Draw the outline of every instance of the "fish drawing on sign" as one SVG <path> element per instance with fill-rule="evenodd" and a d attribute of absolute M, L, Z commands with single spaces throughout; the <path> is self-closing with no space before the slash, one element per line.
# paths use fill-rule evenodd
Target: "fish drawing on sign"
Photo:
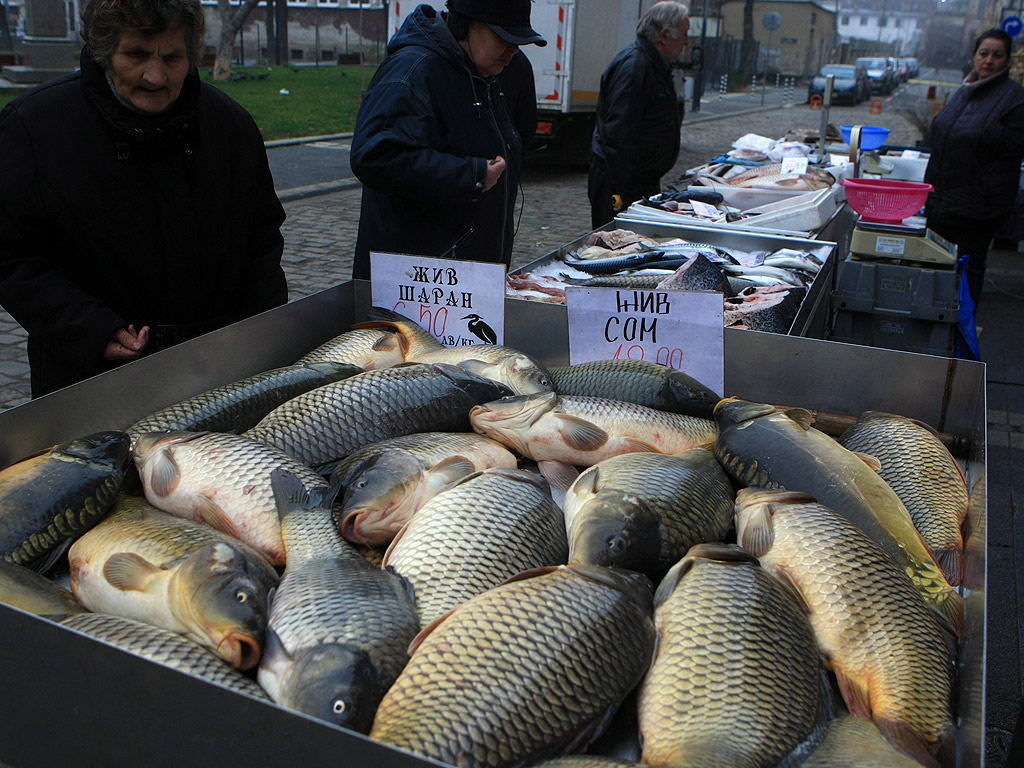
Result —
<path fill-rule="evenodd" d="M 468 330 L 486 344 L 497 344 L 497 337 L 495 332 L 479 315 L 474 313 L 466 316 L 462 318 L 470 321 L 467 325 Z"/>

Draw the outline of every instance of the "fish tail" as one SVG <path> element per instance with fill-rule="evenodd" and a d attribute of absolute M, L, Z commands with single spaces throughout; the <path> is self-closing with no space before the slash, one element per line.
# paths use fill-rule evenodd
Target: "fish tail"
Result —
<path fill-rule="evenodd" d="M 952 631 L 957 639 L 962 638 L 964 619 L 964 604 L 962 596 L 951 587 L 947 587 L 932 599 L 931 607 L 945 627 Z"/>
<path fill-rule="evenodd" d="M 323 507 L 325 488 L 306 488 L 304 482 L 289 471 L 281 468 L 275 468 L 271 474 L 271 483 L 279 518 L 283 518 L 290 512 L 297 510 L 305 510 Z"/>
<path fill-rule="evenodd" d="M 952 586 L 959 586 L 962 579 L 963 557 L 962 545 L 957 545 L 948 549 L 937 550 L 935 554 L 937 562 L 948 583 Z"/>

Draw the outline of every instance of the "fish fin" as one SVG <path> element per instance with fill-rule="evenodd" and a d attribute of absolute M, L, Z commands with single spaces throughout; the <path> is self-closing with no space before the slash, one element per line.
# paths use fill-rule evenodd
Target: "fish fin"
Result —
<path fill-rule="evenodd" d="M 290 511 L 306 506 L 308 495 L 304 483 L 291 472 L 281 468 L 275 468 L 271 473 L 271 485 L 279 519 L 283 519 Z"/>
<path fill-rule="evenodd" d="M 599 474 L 600 470 L 599 465 L 593 465 L 579 474 L 572 484 L 572 489 L 576 495 L 592 495 L 596 493 L 599 479 Z"/>
<path fill-rule="evenodd" d="M 799 585 L 789 570 L 783 567 L 777 567 L 772 570 L 772 574 L 783 590 L 787 592 L 804 613 L 806 615 L 810 616 L 811 612 L 811 608 L 805 599 Z"/>
<path fill-rule="evenodd" d="M 572 465 L 554 461 L 538 461 L 537 466 L 543 478 L 547 481 L 551 488 L 560 491 L 565 491 L 569 489 L 579 476 L 578 470 Z"/>
<path fill-rule="evenodd" d="M 742 528 L 742 540 L 738 543 L 748 552 L 759 558 L 772 548 L 774 541 L 773 509 L 770 503 L 756 504 L 756 508 L 749 516 Z"/>
<path fill-rule="evenodd" d="M 239 532 L 235 524 L 217 504 L 207 497 L 201 497 L 196 505 L 195 510 L 203 521 L 215 529 L 237 538 L 239 537 Z"/>
<path fill-rule="evenodd" d="M 866 687 L 847 675 L 842 669 L 837 666 L 833 669 L 843 699 L 850 713 L 856 716 L 868 718 L 872 717 L 870 694 Z"/>
<path fill-rule="evenodd" d="M 853 454 L 863 461 L 872 471 L 879 472 L 882 468 L 881 462 L 873 455 L 858 451 L 854 451 Z"/>
<path fill-rule="evenodd" d="M 388 545 L 382 558 L 381 564 L 381 568 L 387 570 L 389 567 L 390 558 L 399 542 L 406 532 L 412 520 L 411 516 L 399 530 Z"/>
<path fill-rule="evenodd" d="M 390 332 L 381 336 L 371 345 L 371 349 L 376 352 L 387 352 L 392 350 L 397 345 L 401 353 L 403 360 L 408 350 L 408 342 L 403 334 Z"/>
<path fill-rule="evenodd" d="M 154 494 L 160 497 L 167 497 L 175 490 L 179 483 L 181 474 L 171 451 L 165 448 L 154 457 L 150 481 L 150 488 Z"/>
<path fill-rule="evenodd" d="M 899 751 L 909 756 L 924 766 L 931 768 L 941 768 L 940 762 L 933 757 L 925 741 L 904 723 L 893 720 L 879 718 L 874 722 L 889 744 Z"/>
<path fill-rule="evenodd" d="M 430 474 L 436 475 L 446 484 L 451 483 L 475 472 L 476 468 L 471 460 L 462 456 L 452 456 L 446 458 L 429 470 Z"/>
<path fill-rule="evenodd" d="M 964 617 L 964 605 L 962 596 L 950 587 L 949 589 L 944 591 L 944 597 L 940 602 L 933 601 L 929 603 L 938 617 L 944 630 L 950 633 L 952 637 L 958 640 L 962 638 Z"/>
<path fill-rule="evenodd" d="M 811 428 L 815 421 L 814 414 L 809 410 L 802 408 L 791 408 L 785 411 L 786 415 L 804 429 L 806 430 Z"/>
<path fill-rule="evenodd" d="M 656 447 L 648 442 L 633 438 L 626 438 L 625 441 L 633 452 L 642 452 L 661 453 L 663 452 Z"/>
<path fill-rule="evenodd" d="M 654 594 L 654 603 L 655 609 L 662 604 L 671 596 L 677 585 L 682 578 L 693 566 L 695 559 L 689 556 L 685 556 L 674 565 L 673 565 L 658 584 Z"/>
<path fill-rule="evenodd" d="M 118 553 L 111 556 L 106 562 L 103 568 L 103 574 L 106 580 L 114 587 L 122 591 L 146 591 L 149 582 L 153 576 L 162 573 L 162 569 L 135 553 Z"/>
<path fill-rule="evenodd" d="M 959 586 L 961 582 L 962 578 L 963 556 L 962 545 L 953 548 L 940 550 L 934 553 L 938 562 L 940 568 L 948 583 L 952 586 Z"/>
<path fill-rule="evenodd" d="M 409 645 L 407 651 L 408 656 L 411 658 L 416 651 L 433 631 L 446 619 L 459 609 L 462 606 L 457 606 L 438 617 L 425 627 L 420 630 L 412 640 Z"/>
<path fill-rule="evenodd" d="M 469 358 L 459 361 L 458 366 L 468 373 L 485 378 L 492 378 L 494 366 L 486 361 L 475 358 Z"/>
<path fill-rule="evenodd" d="M 566 414 L 558 414 L 559 424 L 558 432 L 567 445 L 576 450 L 583 451 L 594 451 L 606 444 L 609 438 L 609 434 L 599 427 L 584 419 Z"/>

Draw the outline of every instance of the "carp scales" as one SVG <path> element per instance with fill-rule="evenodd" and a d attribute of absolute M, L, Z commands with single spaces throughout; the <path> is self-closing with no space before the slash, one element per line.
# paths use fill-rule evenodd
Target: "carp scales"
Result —
<path fill-rule="evenodd" d="M 330 476 L 344 488 L 340 503 L 336 503 L 334 519 L 342 535 L 350 541 L 371 546 L 387 546 L 413 514 L 450 483 L 480 470 L 491 468 L 516 469 L 517 458 L 497 441 L 474 433 L 451 433 L 429 432 L 402 436 L 370 445 L 348 456 L 337 465 Z"/>
<path fill-rule="evenodd" d="M 115 615 L 95 613 L 82 613 L 62 618 L 60 623 L 67 628 L 105 642 L 142 657 L 201 679 L 262 700 L 270 699 L 259 685 L 186 636 L 142 622 Z"/>
<path fill-rule="evenodd" d="M 404 362 L 406 352 L 405 339 L 402 335 L 383 329 L 359 329 L 343 333 L 327 341 L 298 359 L 295 365 L 305 365 L 326 362 L 334 362 L 354 365 L 364 370 L 373 370 L 386 368 Z"/>
<path fill-rule="evenodd" d="M 525 574 L 471 599 L 419 634 L 412 647 L 409 663 L 381 702 L 370 737 L 462 768 L 512 768 L 570 752 L 594 739 L 647 668 L 654 642 L 649 581 L 641 575 L 588 566 L 561 567 Z"/>
<path fill-rule="evenodd" d="M 288 566 L 273 597 L 267 632 L 267 647 L 258 672 L 258 682 L 278 704 L 334 724 L 365 733 L 370 729 L 378 703 L 408 660 L 407 648 L 420 628 L 407 584 L 392 572 L 373 567 L 339 536 L 331 517 L 331 503 L 338 486 L 306 489 L 296 476 L 282 470 L 274 470 L 272 482 L 288 556 Z"/>
<path fill-rule="evenodd" d="M 863 458 L 811 426 L 812 414 L 802 409 L 792 409 L 784 413 L 767 404 L 728 398 L 716 405 L 715 416 L 720 432 L 715 448 L 716 456 L 730 475 L 740 483 L 756 487 L 807 492 L 826 506 L 847 518 L 877 542 L 911 578 L 920 593 L 945 626 L 958 636 L 963 623 L 963 600 L 946 580 L 898 496 Z"/>
<path fill-rule="evenodd" d="M 915 525 L 938 562 L 950 585 L 960 584 L 963 558 L 962 525 L 967 516 L 968 494 L 966 479 L 962 469 L 932 428 L 902 416 L 874 411 L 864 412 L 837 440 L 849 450 L 872 455 L 882 465 L 877 474 L 892 488 L 908 510 Z"/>
<path fill-rule="evenodd" d="M 602 360 L 552 368 L 550 372 L 555 390 L 559 395 L 594 397 L 620 400 L 659 410 L 710 419 L 720 396 L 686 373 L 663 365 L 637 360 Z"/>
<path fill-rule="evenodd" d="M 830 669 L 834 672 L 847 707 L 853 715 L 872 718 L 886 737 L 903 751 L 915 755 L 923 744 L 930 756 L 946 749 L 947 765 L 955 752 L 955 731 L 951 707 L 953 663 L 941 627 L 908 576 L 895 564 L 876 542 L 850 521 L 801 492 L 741 489 L 736 500 L 737 539 L 740 545 L 758 558 L 767 571 L 796 590 L 807 607 L 817 643 Z"/>
<path fill-rule="evenodd" d="M 830 722 L 823 739 L 806 760 L 800 763 L 801 768 L 918 768 L 923 764 L 888 743 L 873 721 L 867 718 L 843 714 Z M 938 765 L 930 761 L 924 765 Z"/>
<path fill-rule="evenodd" d="M 203 522 L 253 547 L 275 565 L 285 564 L 285 552 L 281 538 L 280 525 L 269 476 L 276 467 L 293 471 L 308 486 L 326 486 L 326 481 L 314 471 L 283 452 L 247 437 L 213 432 L 176 432 L 171 433 L 148 433 L 140 438 L 135 449 L 135 461 L 147 500 L 158 509 L 192 520 Z"/>
<path fill-rule="evenodd" d="M 490 380 L 473 375 L 456 366 L 441 364 L 407 364 L 376 371 L 368 371 L 345 380 L 312 390 L 281 405 L 245 434 L 249 438 L 274 447 L 311 467 L 329 464 L 375 442 L 416 432 L 439 431 L 469 431 L 469 410 L 478 403 L 489 401 L 511 394 L 507 388 Z"/>
<path fill-rule="evenodd" d="M 0 560 L 0 602 L 39 616 L 61 615 L 84 612 L 88 610 L 78 602 L 70 591 L 48 578 L 26 567 Z"/>
<path fill-rule="evenodd" d="M 251 669 L 259 662 L 267 616 L 268 595 L 278 582 L 277 573 L 265 559 L 244 544 L 209 527 L 155 510 L 138 497 L 121 497 L 111 514 L 73 544 L 69 552 L 72 591 L 81 603 L 92 611 L 124 616 L 183 634 L 211 649 L 237 669 Z"/>
<path fill-rule="evenodd" d="M 570 755 L 545 761 L 535 764 L 532 768 L 641 768 L 641 764 L 631 761 L 598 755 Z"/>
<path fill-rule="evenodd" d="M 694 544 L 723 541 L 732 526 L 734 493 L 731 482 L 711 452 L 705 449 L 693 449 L 677 455 L 633 453 L 609 458 L 585 470 L 568 490 L 563 506 L 570 546 L 569 563 L 581 562 L 641 571 L 653 579 L 660 579 Z"/>
<path fill-rule="evenodd" d="M 563 396 L 552 393 L 511 397 L 477 406 L 470 411 L 470 422 L 475 431 L 495 439 L 538 463 L 546 478 L 557 488 L 566 489 L 571 481 L 566 473 L 565 466 L 590 466 L 612 456 L 632 452 L 678 453 L 692 448 L 713 445 L 718 430 L 712 420 L 661 411 L 621 401 L 602 398 Z"/>
<path fill-rule="evenodd" d="M 361 372 L 361 368 L 348 364 L 328 362 L 306 365 L 296 365 L 270 370 L 236 382 L 209 390 L 155 412 L 137 421 L 126 430 L 131 438 L 133 446 L 144 433 L 160 431 L 195 431 L 240 432 L 249 429 L 280 404 L 306 391 Z"/>
<path fill-rule="evenodd" d="M 74 540 L 101 519 L 118 494 L 131 459 L 129 435 L 121 431 L 106 431 L 91 434 L 54 447 L 0 471 L 0 558 L 42 572 L 47 571 Z"/>
<path fill-rule="evenodd" d="M 821 710 L 818 654 L 810 624 L 795 597 L 767 574 L 753 557 L 732 544 L 697 545 L 671 569 L 659 585 L 655 596 L 655 618 L 658 634 L 657 652 L 638 694 L 638 715 L 644 765 L 748 767 L 774 765 L 811 734 Z"/>
<path fill-rule="evenodd" d="M 489 469 L 466 476 L 432 499 L 416 513 L 393 541 L 384 558 L 382 567 L 391 568 L 411 582 L 421 625 L 426 625 L 474 596 L 500 584 L 524 570 L 565 564 L 568 549 L 561 511 L 552 499 L 548 484 L 538 475 L 518 470 Z"/>

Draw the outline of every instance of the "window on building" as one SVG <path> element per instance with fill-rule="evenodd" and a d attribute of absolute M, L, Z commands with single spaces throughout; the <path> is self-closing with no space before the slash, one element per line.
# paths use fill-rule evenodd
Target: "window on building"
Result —
<path fill-rule="evenodd" d="M 888 21 L 885 17 L 881 17 L 879 21 L 879 27 L 883 28 L 887 26 L 887 21 Z"/>
<path fill-rule="evenodd" d="M 894 20 L 894 25 L 897 29 L 898 28 L 902 26 L 902 19 L 898 18 L 897 18 L 895 19 Z"/>
<path fill-rule="evenodd" d="M 860 26 L 867 26 L 867 17 L 865 16 L 860 16 L 859 18 L 860 22 Z"/>
<path fill-rule="evenodd" d="M 811 16 L 811 23 L 816 25 L 817 21 L 817 13 L 812 11 Z"/>
<path fill-rule="evenodd" d="M 849 25 L 850 23 L 850 17 L 849 15 L 845 15 L 841 17 L 841 24 L 845 25 Z"/>

